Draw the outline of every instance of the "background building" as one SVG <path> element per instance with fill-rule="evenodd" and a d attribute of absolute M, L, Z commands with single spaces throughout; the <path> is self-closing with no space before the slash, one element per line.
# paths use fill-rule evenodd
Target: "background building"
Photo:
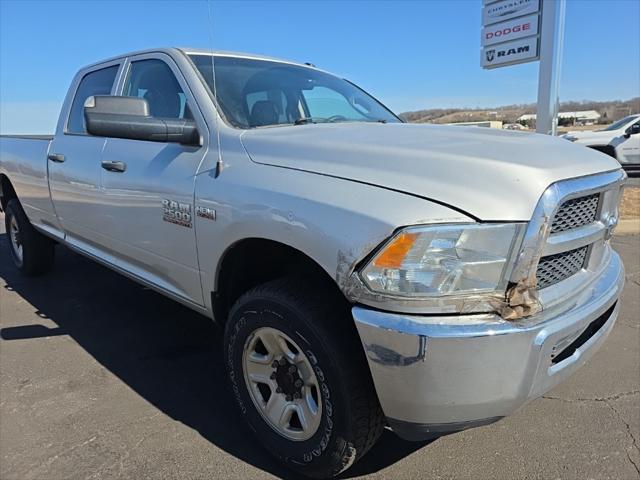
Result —
<path fill-rule="evenodd" d="M 594 110 L 587 110 L 585 111 L 578 111 L 560 112 L 558 116 L 558 122 L 560 126 L 579 125 L 595 125 L 601 117 L 600 113 Z M 536 114 L 525 114 L 518 117 L 517 121 L 519 122 L 528 124 L 535 123 L 536 118 Z"/>

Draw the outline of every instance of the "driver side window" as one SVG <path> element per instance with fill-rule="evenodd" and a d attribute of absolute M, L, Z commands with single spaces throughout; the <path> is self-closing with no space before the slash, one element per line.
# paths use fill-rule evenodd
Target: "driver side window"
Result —
<path fill-rule="evenodd" d="M 124 91 L 124 95 L 146 99 L 149 105 L 150 113 L 153 117 L 176 118 L 183 119 L 192 117 L 188 107 L 186 97 L 175 76 L 170 68 L 164 61 L 155 59 L 132 61 Z"/>

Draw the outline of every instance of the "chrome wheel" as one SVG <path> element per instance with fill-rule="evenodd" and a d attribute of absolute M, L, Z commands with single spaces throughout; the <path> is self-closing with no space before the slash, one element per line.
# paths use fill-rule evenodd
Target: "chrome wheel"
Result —
<path fill-rule="evenodd" d="M 23 247 L 21 239 L 21 236 L 17 220 L 15 216 L 11 216 L 10 223 L 9 234 L 11 246 L 13 252 L 17 260 L 22 264 L 23 258 Z"/>
<path fill-rule="evenodd" d="M 242 364 L 245 381 L 252 401 L 266 422 L 279 434 L 291 440 L 301 441 L 309 439 L 316 433 L 322 417 L 322 403 L 319 384 L 311 362 L 298 345 L 289 336 L 274 328 L 264 327 L 256 330 L 248 337 L 244 347 Z"/>

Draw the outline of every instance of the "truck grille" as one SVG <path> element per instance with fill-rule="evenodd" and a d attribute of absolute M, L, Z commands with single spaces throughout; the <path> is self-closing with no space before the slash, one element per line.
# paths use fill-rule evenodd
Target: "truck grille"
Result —
<path fill-rule="evenodd" d="M 609 240 L 611 232 L 617 221 L 619 196 L 626 177 L 622 169 L 564 180 L 550 185 L 541 196 L 526 229 L 519 255 L 510 276 L 511 283 L 527 287 L 535 282 L 538 292 L 538 303 L 532 311 L 537 312 L 537 308 L 550 309 L 567 302 L 584 292 L 601 273 L 613 255 Z M 508 300 L 520 300 L 518 295 L 508 296 Z"/>
<path fill-rule="evenodd" d="M 561 281 L 573 275 L 583 268 L 586 259 L 588 246 L 556 254 L 543 257 L 539 261 L 536 273 L 537 285 L 539 289 L 545 288 Z"/>
<path fill-rule="evenodd" d="M 598 192 L 593 194 L 565 201 L 559 208 L 554 217 L 551 228 L 551 234 L 558 233 L 577 228 L 593 223 L 595 221 L 600 197 Z"/>

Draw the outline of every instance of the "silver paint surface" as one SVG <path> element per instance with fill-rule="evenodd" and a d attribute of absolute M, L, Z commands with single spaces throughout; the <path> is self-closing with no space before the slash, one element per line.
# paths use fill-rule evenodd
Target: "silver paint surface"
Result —
<path fill-rule="evenodd" d="M 216 110 L 210 92 L 182 50 L 156 49 L 121 56 L 83 68 L 75 78 L 62 108 L 54 141 L 0 137 L 0 172 L 9 178 L 33 226 L 80 252 L 200 312 L 212 315 L 211 293 L 219 289 L 219 267 L 224 255 L 242 240 L 258 238 L 276 241 L 299 250 L 319 265 L 349 297 L 349 281 L 357 264 L 401 226 L 478 221 L 530 222 L 544 191 L 557 181 L 617 170 L 618 163 L 605 155 L 552 137 L 486 129 L 402 124 L 354 123 L 307 125 L 241 130 L 230 127 Z M 382 313 L 357 307 L 353 311 L 385 413 L 394 418 L 425 423 L 443 423 L 509 413 L 523 401 L 557 383 L 593 353 L 613 324 L 613 318 L 571 365 L 551 374 L 541 359 L 550 344 L 572 336 L 619 294 L 623 269 L 616 254 L 605 243 L 605 227 L 601 246 L 592 258 L 596 267 L 568 291 L 553 288 L 541 296 L 542 316 L 509 324 L 495 314 L 451 316 L 414 316 Z M 115 63 L 121 65 L 113 93 L 122 92 L 127 67 L 133 58 L 164 58 L 176 74 L 190 102 L 203 141 L 200 147 L 64 134 L 64 126 L 79 79 L 89 71 Z M 163 198 L 190 205 L 193 229 L 163 221 Z M 99 167 L 102 159 L 127 162 L 126 173 L 106 172 Z M 216 221 L 194 213 L 198 207 L 215 211 Z M 48 162 L 47 153 L 65 154 L 65 163 Z M 531 255 L 535 259 L 545 232 L 538 232 Z M 517 272 L 528 273 L 532 263 L 524 259 Z M 391 392 L 402 401 L 388 403 Z M 224 167 L 217 173 L 219 154 Z"/>

